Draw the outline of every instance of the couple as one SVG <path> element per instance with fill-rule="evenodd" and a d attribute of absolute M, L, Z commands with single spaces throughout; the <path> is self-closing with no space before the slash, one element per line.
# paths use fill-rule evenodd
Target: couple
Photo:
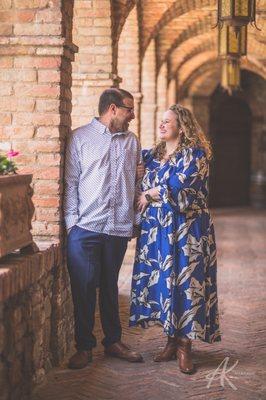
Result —
<path fill-rule="evenodd" d="M 105 337 L 102 342 L 107 355 L 124 359 L 131 362 L 141 362 L 144 358 L 121 341 L 121 328 L 118 303 L 118 277 L 129 239 L 133 236 L 133 224 L 137 217 L 137 212 L 141 212 L 140 235 L 138 239 L 132 280 L 130 326 L 139 325 L 145 327 L 153 322 L 160 323 L 167 337 L 166 347 L 153 358 L 156 362 L 172 360 L 178 356 L 180 371 L 191 374 L 194 370 L 191 353 L 191 339 L 198 339 L 210 343 L 220 340 L 216 282 L 216 250 L 213 226 L 206 202 L 208 193 L 208 165 L 212 149 L 190 111 L 179 105 L 172 106 L 164 114 L 160 127 L 160 141 L 153 149 L 141 151 L 136 135 L 128 131 L 129 123 L 134 117 L 134 100 L 132 95 L 125 90 L 112 88 L 103 92 L 99 101 L 99 118 L 94 118 L 91 123 L 75 130 L 67 147 L 64 206 L 66 227 L 68 232 L 67 257 L 74 307 L 76 352 L 69 361 L 69 367 L 76 369 L 85 367 L 92 359 L 92 348 L 96 346 L 96 339 L 93 333 L 96 298 L 96 288 L 99 287 L 99 302 L 101 322 Z M 142 158 L 144 166 L 140 165 Z"/>

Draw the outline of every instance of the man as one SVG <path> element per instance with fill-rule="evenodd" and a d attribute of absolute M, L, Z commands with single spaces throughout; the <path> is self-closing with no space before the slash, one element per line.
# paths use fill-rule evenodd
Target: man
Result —
<path fill-rule="evenodd" d="M 75 130 L 72 135 L 67 149 L 65 179 L 65 196 L 64 207 L 66 227 L 68 232 L 67 257 L 74 307 L 76 352 L 69 362 L 69 367 L 76 369 L 85 367 L 92 359 L 92 348 L 96 346 L 96 339 L 93 333 L 96 298 L 96 287 L 99 286 L 99 300 L 101 323 L 105 337 L 102 342 L 106 354 L 133 362 L 143 362 L 142 356 L 132 350 L 121 341 L 121 326 L 119 317 L 118 294 L 118 275 L 126 251 L 128 240 L 132 236 L 134 212 L 133 205 L 134 201 L 137 165 L 141 158 L 141 151 L 139 143 L 135 135 L 128 130 L 129 122 L 135 118 L 133 96 L 126 90 L 111 88 L 103 92 L 99 101 L 99 118 L 94 118 L 89 124 Z M 142 166 L 138 171 L 138 177 L 144 174 Z"/>

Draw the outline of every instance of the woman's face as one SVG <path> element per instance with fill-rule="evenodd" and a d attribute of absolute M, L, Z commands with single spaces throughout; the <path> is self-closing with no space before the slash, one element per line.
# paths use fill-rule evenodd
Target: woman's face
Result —
<path fill-rule="evenodd" d="M 177 124 L 177 118 L 176 114 L 172 111 L 171 110 L 167 110 L 163 115 L 163 119 L 160 124 L 159 127 L 159 136 L 161 140 L 166 141 L 171 141 L 178 138 L 179 134 Z"/>

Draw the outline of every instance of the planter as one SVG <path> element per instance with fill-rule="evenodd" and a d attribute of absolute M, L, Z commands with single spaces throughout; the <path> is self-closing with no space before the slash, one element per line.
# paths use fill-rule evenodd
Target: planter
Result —
<path fill-rule="evenodd" d="M 32 235 L 30 231 L 32 229 L 31 222 L 34 212 L 34 206 L 31 199 L 33 192 L 33 190 L 30 185 L 32 179 L 32 175 L 10 175 L 6 176 L 0 176 L 0 257 L 1 257 L 17 249 L 21 249 L 25 247 L 33 245 Z"/>

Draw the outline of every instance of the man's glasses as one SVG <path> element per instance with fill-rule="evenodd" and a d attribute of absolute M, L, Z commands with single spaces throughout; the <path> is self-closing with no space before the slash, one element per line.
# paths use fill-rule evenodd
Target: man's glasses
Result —
<path fill-rule="evenodd" d="M 119 108 L 124 108 L 130 111 L 131 113 L 134 112 L 134 107 L 130 107 L 123 105 L 115 105 Z"/>

